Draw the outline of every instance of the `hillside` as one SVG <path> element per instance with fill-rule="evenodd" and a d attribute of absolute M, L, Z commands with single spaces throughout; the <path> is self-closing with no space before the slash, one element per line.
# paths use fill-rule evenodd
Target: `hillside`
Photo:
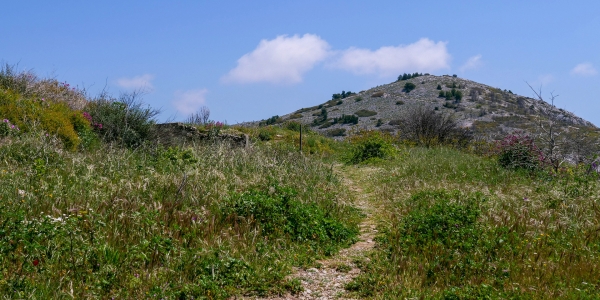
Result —
<path fill-rule="evenodd" d="M 567 111 L 540 100 L 515 94 L 510 91 L 503 90 L 469 80 L 450 76 L 425 75 L 375 87 L 341 99 L 330 100 L 315 106 L 301 109 L 271 120 L 277 122 L 292 120 L 311 125 L 312 129 L 331 135 L 338 135 L 356 125 L 360 128 L 377 129 L 395 133 L 399 128 L 399 120 L 413 107 L 424 106 L 445 113 L 454 113 L 461 126 L 470 128 L 488 138 L 493 138 L 518 129 L 529 131 L 534 130 L 540 120 L 552 120 L 564 127 L 568 126 L 598 130 L 593 124 Z M 335 118 L 339 118 L 343 115 L 358 116 L 358 123 L 350 122 L 345 124 L 335 123 Z M 414 84 L 414 89 L 407 93 L 404 88 L 407 83 Z M 461 96 L 440 97 L 440 93 L 453 93 Z M 327 119 L 322 118 L 323 109 L 327 110 Z"/>

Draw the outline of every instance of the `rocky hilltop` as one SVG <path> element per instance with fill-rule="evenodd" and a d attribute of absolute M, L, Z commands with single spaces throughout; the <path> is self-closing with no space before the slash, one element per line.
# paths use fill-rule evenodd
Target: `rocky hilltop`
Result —
<path fill-rule="evenodd" d="M 518 129 L 528 131 L 535 129 L 541 121 L 551 120 L 560 126 L 583 128 L 595 131 L 599 129 L 591 123 L 569 112 L 538 99 L 517 95 L 508 90 L 503 90 L 469 80 L 451 76 L 423 75 L 379 86 L 358 93 L 344 94 L 343 100 L 338 94 L 336 98 L 315 106 L 301 109 L 282 116 L 275 116 L 269 119 L 253 123 L 272 124 L 292 120 L 309 125 L 315 130 L 333 136 L 345 136 L 353 126 L 366 129 L 377 129 L 394 133 L 399 129 L 400 119 L 411 109 L 419 106 L 445 113 L 452 113 L 463 127 L 468 127 L 480 134 L 492 138 Z"/>

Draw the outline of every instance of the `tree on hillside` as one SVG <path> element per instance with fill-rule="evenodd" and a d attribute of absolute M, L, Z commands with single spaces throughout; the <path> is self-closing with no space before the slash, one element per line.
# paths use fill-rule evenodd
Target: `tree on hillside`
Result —
<path fill-rule="evenodd" d="M 468 130 L 459 127 L 454 115 L 446 113 L 436 113 L 434 110 L 420 106 L 408 111 L 406 115 L 398 121 L 400 128 L 400 137 L 405 140 L 427 147 L 431 147 L 440 144 L 460 146 L 465 146 L 472 138 L 472 133 Z"/>

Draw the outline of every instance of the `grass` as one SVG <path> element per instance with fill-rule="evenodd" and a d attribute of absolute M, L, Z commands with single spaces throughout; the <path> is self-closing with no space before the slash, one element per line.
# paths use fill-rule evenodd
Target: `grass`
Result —
<path fill-rule="evenodd" d="M 565 298 L 570 299 L 591 299 L 600 296 L 600 241 L 598 216 L 599 186 L 597 177 L 587 176 L 580 169 L 572 168 L 554 176 L 505 170 L 494 160 L 475 156 L 445 148 L 424 149 L 420 148 L 407 148 L 402 158 L 386 164 L 372 180 L 378 203 L 386 208 L 380 216 L 382 234 L 378 240 L 378 249 L 373 255 L 371 262 L 363 267 L 363 273 L 346 287 L 359 296 L 384 299 L 419 297 L 433 299 L 524 298 L 529 299 Z"/>
<path fill-rule="evenodd" d="M 0 150 L 0 178 L 3 188 L 0 194 L 0 292 L 14 298 L 109 297 L 124 298 L 201 297 L 225 298 L 232 295 L 281 293 L 298 287 L 289 285 L 285 278 L 293 266 L 310 265 L 316 258 L 333 254 L 340 247 L 352 243 L 357 233 L 358 212 L 351 208 L 350 197 L 330 168 L 315 160 L 271 147 L 236 149 L 223 144 L 163 149 L 159 147 L 136 151 L 106 146 L 94 152 L 69 152 L 60 150 L 58 141 L 44 136 L 27 135 L 3 141 Z M 256 207 L 253 214 L 242 208 L 249 205 Z M 260 213 L 277 219 L 259 219 Z"/>
<path fill-rule="evenodd" d="M 63 83 L 55 94 L 54 86 L 27 73 L 16 73 L 8 66 L 0 71 L 0 226 L 0 294 L 8 298 L 63 298 L 224 299 L 241 295 L 268 295 L 300 292 L 302 288 L 299 280 L 287 279 L 293 268 L 313 266 L 316 259 L 332 255 L 354 242 L 358 233 L 359 211 L 352 207 L 352 197 L 332 170 L 321 158 L 330 157 L 339 143 L 305 130 L 303 140 L 304 154 L 297 152 L 300 124 L 292 122 L 252 129 L 240 129 L 251 136 L 253 147 L 240 148 L 225 142 L 209 142 L 168 147 L 157 145 L 139 128 L 118 125 L 123 111 L 144 129 L 153 126 L 153 110 L 134 99 L 113 99 L 104 94 L 97 99 L 83 99 L 83 105 L 76 106 L 73 98 L 83 94 Z M 72 138 L 67 140 L 63 133 L 68 129 Z M 41 100 L 40 93 L 54 98 Z M 65 121 L 55 122 L 44 123 L 45 119 Z"/>

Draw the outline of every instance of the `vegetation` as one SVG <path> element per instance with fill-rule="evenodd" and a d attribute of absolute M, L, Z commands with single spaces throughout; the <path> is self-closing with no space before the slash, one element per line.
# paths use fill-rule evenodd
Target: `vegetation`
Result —
<path fill-rule="evenodd" d="M 294 266 L 312 266 L 317 258 L 334 254 L 338 249 L 354 242 L 358 231 L 359 212 L 347 204 L 352 198 L 336 175 L 319 160 L 297 153 L 297 123 L 284 123 L 281 129 L 272 125 L 246 130 L 254 141 L 266 136 L 281 137 L 280 143 L 271 140 L 246 149 L 218 143 L 168 147 L 153 144 L 149 135 L 139 133 L 152 123 L 152 109 L 146 109 L 138 102 L 111 98 L 105 95 L 89 100 L 83 113 L 70 107 L 64 99 L 53 100 L 49 105 L 11 88 L 1 87 L 0 96 L 10 99 L 0 105 L 30 106 L 40 110 L 39 115 L 55 114 L 54 118 L 68 120 L 60 126 L 71 126 L 81 145 L 87 133 L 99 141 L 95 149 L 73 147 L 62 139 L 58 130 L 34 124 L 33 120 L 17 113 L 31 110 L 14 111 L 0 123 L 0 244 L 0 294 L 10 298 L 166 298 L 175 299 L 210 298 L 223 299 L 240 294 L 255 295 L 294 293 L 302 289 L 298 281 L 285 279 Z M 306 131 L 304 153 L 325 154 L 333 142 Z M 127 127 L 118 129 L 122 118 L 128 120 Z M 77 131 L 86 125 L 90 132 Z M 130 140 L 131 130 L 138 133 Z M 18 128 L 14 122 L 24 122 Z"/>
<path fill-rule="evenodd" d="M 373 98 L 377 98 L 382 97 L 384 96 L 384 92 L 383 91 L 379 91 L 374 93 L 370 96 Z"/>
<path fill-rule="evenodd" d="M 463 147 L 467 145 L 472 138 L 471 133 L 467 130 L 459 127 L 454 115 L 437 113 L 433 110 L 421 107 L 417 107 L 409 111 L 405 117 L 399 120 L 401 131 L 400 135 L 401 139 L 413 144 L 428 147 L 439 145 L 449 145 Z"/>
<path fill-rule="evenodd" d="M 413 78 L 419 77 L 424 75 L 421 73 L 417 73 L 409 74 L 405 73 L 402 75 L 398 76 L 398 77 L 397 81 L 401 81 L 406 80 Z"/>
<path fill-rule="evenodd" d="M 332 100 L 338 100 L 346 98 L 352 96 L 357 94 L 350 91 L 346 92 L 347 91 L 342 91 L 341 93 L 337 93 L 332 95 Z"/>
<path fill-rule="evenodd" d="M 377 112 L 366 110 L 363 109 L 355 112 L 355 115 L 359 117 L 369 117 L 373 116 L 377 114 Z"/>
<path fill-rule="evenodd" d="M 358 124 L 359 117 L 354 115 L 342 115 L 341 117 L 333 119 L 333 124 Z"/>
<path fill-rule="evenodd" d="M 411 93 L 409 92 L 413 90 L 416 88 L 416 85 L 410 82 L 407 82 L 404 86 L 403 91 L 407 93 Z"/>
<path fill-rule="evenodd" d="M 396 155 L 397 151 L 393 143 L 393 139 L 390 135 L 377 131 L 360 131 L 350 137 L 350 142 L 351 146 L 350 151 L 346 158 L 346 163 L 355 164 L 393 158 Z"/>
<path fill-rule="evenodd" d="M 503 168 L 494 158 L 479 157 L 447 148 L 407 148 L 401 158 L 386 162 L 377 175 L 365 180 L 374 188 L 374 203 L 383 206 L 381 210 L 378 246 L 370 261 L 361 267 L 363 272 L 346 287 L 357 297 L 384 299 L 411 298 L 440 299 L 594 299 L 600 295 L 600 274 L 596 271 L 600 263 L 600 235 L 597 230 L 597 211 L 600 183 L 598 173 L 586 175 L 585 168 L 573 166 L 559 173 L 554 173 L 549 169 L 532 173 Z"/>
<path fill-rule="evenodd" d="M 281 123 L 283 122 L 283 119 L 277 115 L 276 115 L 269 118 L 266 120 L 262 120 L 259 122 L 259 126 L 266 126 Z"/>
<path fill-rule="evenodd" d="M 471 133 L 458 127 L 454 114 L 443 114 L 422 106 L 409 111 L 404 118 L 388 122 L 402 129 L 398 137 L 381 131 L 338 128 L 325 130 L 328 137 L 349 136 L 339 142 L 303 127 L 300 146 L 301 123 L 274 116 L 261 122 L 261 126 L 228 128 L 246 133 L 254 145 L 244 148 L 218 141 L 166 147 L 153 141 L 156 110 L 143 105 L 138 94 L 81 98 L 84 92 L 6 67 L 0 73 L 0 249 L 0 292 L 5 298 L 226 299 L 241 297 L 283 296 L 300 292 L 305 284 L 291 274 L 298 268 L 320 268 L 318 260 L 325 259 L 356 242 L 364 212 L 352 206 L 357 193 L 378 225 L 377 247 L 368 256 L 354 258 L 355 262 L 334 265 L 335 270 L 354 278 L 346 287 L 352 297 L 387 299 L 421 298 L 426 299 L 597 299 L 600 295 L 600 236 L 599 225 L 600 178 L 597 133 L 578 130 L 560 132 L 572 142 L 558 145 L 572 152 L 572 163 L 565 161 L 557 167 L 548 157 L 548 146 L 538 147 L 540 139 L 517 132 L 496 143 L 471 140 Z M 327 106 L 321 105 L 315 119 L 321 127 L 358 122 L 359 117 L 373 117 L 377 112 L 362 110 L 350 116 L 328 119 Z M 193 123 L 205 130 L 221 130 L 223 123 L 204 120 L 200 113 Z M 354 170 L 369 170 L 369 176 L 351 177 Z M 347 180 L 356 180 L 351 193 Z M 351 271 L 355 266 L 361 269 L 360 275 Z"/>

